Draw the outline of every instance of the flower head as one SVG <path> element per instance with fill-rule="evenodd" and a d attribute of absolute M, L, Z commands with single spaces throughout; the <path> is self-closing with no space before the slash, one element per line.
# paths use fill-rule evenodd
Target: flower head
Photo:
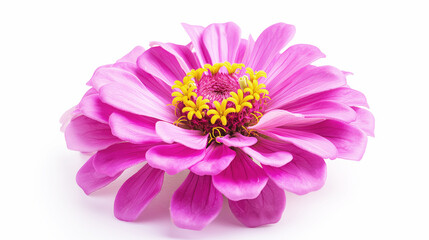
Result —
<path fill-rule="evenodd" d="M 360 160 L 365 150 L 368 135 L 373 136 L 374 120 L 363 94 L 347 86 L 345 73 L 331 66 L 313 66 L 312 62 L 324 56 L 317 47 L 302 44 L 294 45 L 281 52 L 296 32 L 293 26 L 281 23 L 270 26 L 256 40 L 240 38 L 240 28 L 234 22 L 203 27 L 183 24 L 193 43 L 185 46 L 168 43 L 155 43 L 147 50 L 137 47 L 115 63 L 98 68 L 89 82 L 90 88 L 79 104 L 66 113 L 63 118 L 66 141 L 69 149 L 94 153 L 77 174 L 77 183 L 88 194 L 107 185 L 121 175 L 124 170 L 141 162 L 147 162 L 139 171 L 128 179 L 119 190 L 115 200 L 114 213 L 119 220 L 134 221 L 162 188 L 164 173 L 173 174 L 189 169 L 189 175 L 173 195 L 171 202 L 171 217 L 177 226 L 190 229 L 202 229 L 218 215 L 222 207 L 222 196 L 228 198 L 231 211 L 243 225 L 252 227 L 278 222 L 285 207 L 285 190 L 298 194 L 305 194 L 323 187 L 326 176 L 325 160 L 338 158 Z"/>

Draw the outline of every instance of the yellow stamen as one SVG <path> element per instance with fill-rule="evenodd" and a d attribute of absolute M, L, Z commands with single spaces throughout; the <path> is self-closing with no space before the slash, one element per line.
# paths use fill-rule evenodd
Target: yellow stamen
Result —
<path fill-rule="evenodd" d="M 198 119 L 202 119 L 202 118 L 204 114 L 203 110 L 206 109 L 206 111 L 210 107 L 206 104 L 210 101 L 208 99 L 204 99 L 204 101 L 202 96 L 199 96 L 196 101 L 197 102 L 192 102 L 194 101 L 190 100 L 183 102 L 185 105 L 185 106 L 182 110 L 183 114 L 184 113 L 188 112 L 187 116 L 188 120 L 192 120 L 193 116 L 195 115 Z"/>
<path fill-rule="evenodd" d="M 240 88 L 239 90 L 238 88 L 237 93 L 233 92 L 230 93 L 232 97 L 227 98 L 227 100 L 233 102 L 236 106 L 236 111 L 237 113 L 241 111 L 244 107 L 252 108 L 253 107 L 251 103 L 249 101 L 255 98 L 251 95 L 247 95 L 245 98 L 243 92 Z"/>
<path fill-rule="evenodd" d="M 215 105 L 216 109 L 211 109 L 207 111 L 207 114 L 208 116 L 213 115 L 211 118 L 211 123 L 214 124 L 219 118 L 221 121 L 222 125 L 226 126 L 227 122 L 226 116 L 230 113 L 236 112 L 237 111 L 233 108 L 228 108 L 227 110 L 226 106 L 229 101 L 230 100 L 224 99 L 221 104 L 217 101 L 214 101 L 213 104 Z"/>

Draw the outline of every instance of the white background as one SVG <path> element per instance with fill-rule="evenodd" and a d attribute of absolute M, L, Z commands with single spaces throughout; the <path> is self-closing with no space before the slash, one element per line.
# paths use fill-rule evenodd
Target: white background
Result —
<path fill-rule="evenodd" d="M 170 1 L 133 1 L 1 1 L 0 6 L 0 194 L 0 239 L 290 239 L 428 239 L 429 212 L 428 181 L 429 164 L 428 149 L 429 59 L 428 8 L 423 1 L 297 1 L 291 4 L 284 1 Z M 150 40 L 186 44 L 190 41 L 179 23 L 184 22 L 201 25 L 234 20 L 242 29 L 242 37 L 258 36 L 263 29 L 276 22 L 285 22 L 296 26 L 297 32 L 292 43 L 306 43 L 318 46 L 327 56 L 318 65 L 330 64 L 355 74 L 348 78 L 351 86 L 365 93 L 376 119 L 376 138 L 370 138 L 365 156 L 360 162 L 340 160 L 328 161 L 328 177 L 325 187 L 319 191 L 301 197 L 287 192 L 287 206 L 281 221 L 277 224 L 253 229 L 242 227 L 225 206 L 216 220 L 200 232 L 179 229 L 172 224 L 169 217 L 169 199 L 185 175 L 167 176 L 165 188 L 135 223 L 121 222 L 113 217 L 113 204 L 115 193 L 123 180 L 87 197 L 74 181 L 75 174 L 88 156 L 67 150 L 58 120 L 63 112 L 78 102 L 86 89 L 85 84 L 97 67 L 104 64 L 112 63 L 137 45 L 147 47 Z"/>

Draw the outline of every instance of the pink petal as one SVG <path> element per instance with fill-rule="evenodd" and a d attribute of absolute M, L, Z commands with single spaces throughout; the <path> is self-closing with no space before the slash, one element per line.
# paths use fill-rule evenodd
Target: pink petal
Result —
<path fill-rule="evenodd" d="M 197 61 L 194 55 L 190 49 L 186 46 L 169 43 L 153 42 L 150 44 L 158 45 L 175 56 L 178 61 L 180 65 L 185 71 L 185 72 L 189 72 L 192 69 L 197 69 L 201 67 Z"/>
<path fill-rule="evenodd" d="M 215 187 L 229 199 L 236 201 L 244 199 L 252 199 L 257 197 L 265 186 L 268 180 L 268 178 L 262 168 L 255 164 L 245 153 L 238 149 L 237 150 L 237 155 L 228 167 L 224 171 L 217 175 L 213 177 L 213 183 Z"/>
<path fill-rule="evenodd" d="M 96 121 L 107 124 L 108 123 L 110 114 L 115 111 L 115 108 L 111 107 L 111 106 L 104 103 L 99 99 L 99 95 L 97 94 L 94 94 L 83 97 L 82 99 L 78 106 L 79 110 L 83 113 L 82 114 Z"/>
<path fill-rule="evenodd" d="M 113 67 L 101 67 L 103 68 L 98 68 L 91 79 L 89 83 L 92 87 L 98 91 L 105 85 L 112 83 L 118 83 L 129 86 L 132 88 L 144 88 L 144 87 L 140 80 L 136 76 L 129 72 L 125 70 Z"/>
<path fill-rule="evenodd" d="M 132 51 L 117 61 L 118 62 L 125 62 L 134 63 L 134 65 L 137 61 L 137 59 L 145 50 L 144 48 L 140 46 L 136 46 Z"/>
<path fill-rule="evenodd" d="M 161 137 L 163 141 L 167 143 L 171 143 L 175 142 L 180 143 L 187 147 L 198 150 L 206 148 L 208 136 L 210 134 L 203 135 L 202 131 L 196 130 L 192 130 L 181 128 L 172 124 L 160 121 L 156 123 L 156 133 Z"/>
<path fill-rule="evenodd" d="M 227 167 L 236 156 L 236 152 L 232 150 L 227 146 L 223 144 L 212 143 L 206 150 L 205 156 L 202 161 L 197 163 L 190 168 L 191 171 L 199 175 L 216 175 L 223 171 Z"/>
<path fill-rule="evenodd" d="M 142 144 L 150 142 L 162 142 L 161 138 L 156 134 L 155 128 L 155 124 L 157 120 L 152 118 L 126 113 L 114 113 L 110 115 L 109 122 L 112 132 L 112 134 L 123 140 L 136 144 Z"/>
<path fill-rule="evenodd" d="M 242 150 L 255 160 L 265 165 L 271 165 L 269 166 L 279 167 L 284 165 L 291 161 L 293 157 L 291 153 L 290 153 L 283 147 L 284 143 L 277 142 L 268 140 L 263 138 L 259 138 L 258 143 L 252 146 L 248 147 L 243 147 Z"/>
<path fill-rule="evenodd" d="M 330 66 L 315 67 L 313 66 L 306 66 L 290 77 L 278 88 L 278 91 L 271 91 L 270 96 L 272 100 L 269 103 L 268 109 L 272 109 L 279 108 L 284 105 L 297 99 L 321 92 L 341 87 L 346 85 L 346 81 L 345 76 L 342 71 Z"/>
<path fill-rule="evenodd" d="M 221 210 L 223 201 L 222 194 L 213 186 L 211 176 L 199 176 L 190 172 L 189 175 L 173 195 L 171 201 L 171 217 L 175 225 L 181 228 L 196 230 L 201 230 L 207 225 L 215 219 Z"/>
<path fill-rule="evenodd" d="M 93 156 L 81 167 L 76 176 L 76 181 L 77 183 L 87 195 L 91 194 L 93 192 L 106 186 L 112 182 L 120 176 L 122 172 L 120 172 L 113 176 L 108 176 L 104 174 L 102 174 L 98 172 L 94 169 L 93 164 L 94 156 Z"/>
<path fill-rule="evenodd" d="M 269 27 L 263 31 L 256 41 L 252 52 L 249 58 L 249 62 L 245 65 L 254 68 L 252 69 L 264 70 L 267 66 L 279 52 L 293 37 L 295 33 L 295 28 L 294 26 L 282 23 L 278 23 Z"/>
<path fill-rule="evenodd" d="M 293 144 L 298 147 L 315 154 L 323 158 L 328 158 L 333 159 L 337 157 L 338 152 L 336 146 L 330 141 L 326 138 L 315 133 L 304 130 L 296 130 L 290 129 L 276 128 L 269 131 L 261 131 L 261 133 L 278 140 Z M 315 125 L 311 125 L 311 127 Z"/>
<path fill-rule="evenodd" d="M 165 104 L 171 103 L 171 95 L 172 91 L 171 86 L 167 84 L 161 80 L 153 77 L 153 76 L 139 68 L 136 64 L 125 62 L 114 63 L 113 67 L 121 69 L 131 73 L 135 76 L 142 82 L 146 89 L 154 95 L 161 101 Z"/>
<path fill-rule="evenodd" d="M 373 115 L 372 114 L 372 113 L 365 109 L 356 107 L 353 107 L 353 110 L 357 113 L 357 117 L 355 121 L 351 123 L 351 125 L 357 127 L 363 131 L 369 136 L 375 137 L 374 136 L 375 120 Z"/>
<path fill-rule="evenodd" d="M 290 127 L 295 126 L 302 126 L 311 125 L 319 122 L 324 120 L 318 119 L 311 119 L 305 118 L 300 114 L 291 113 L 291 112 L 283 110 L 279 110 L 275 109 L 265 113 L 260 119 L 256 125 L 249 127 L 249 129 L 262 130 L 269 130 L 277 127 L 286 126 Z"/>
<path fill-rule="evenodd" d="M 101 123 L 91 119 L 84 116 L 79 116 L 71 121 L 67 127 L 65 131 L 65 137 L 67 145 L 70 150 L 74 150 L 84 152 L 93 152 L 104 149 L 111 145 L 120 141 L 118 138 L 112 135 L 109 125 Z"/>
<path fill-rule="evenodd" d="M 289 146 L 289 150 L 293 155 L 293 160 L 284 166 L 278 168 L 264 165 L 263 168 L 270 178 L 281 188 L 299 195 L 305 194 L 320 189 L 324 185 L 326 178 L 326 165 L 324 160 L 320 157 L 292 146 Z"/>
<path fill-rule="evenodd" d="M 285 208 L 286 202 L 286 197 L 284 191 L 278 187 L 272 181 L 268 181 L 267 184 L 261 192 L 261 193 L 257 198 L 253 199 L 247 199 L 236 201 L 229 200 L 229 204 L 231 211 L 238 220 L 243 224 L 248 227 L 257 227 L 263 225 L 275 223 L 279 221 Z"/>
<path fill-rule="evenodd" d="M 276 89 L 282 84 L 284 80 L 289 78 L 293 74 L 302 68 L 310 64 L 316 60 L 325 56 L 317 47 L 310 45 L 302 44 L 298 44 L 290 47 L 280 55 L 278 59 L 274 63 L 271 69 L 267 74 L 269 76 L 264 83 L 265 83 L 268 89 Z"/>
<path fill-rule="evenodd" d="M 94 155 L 93 165 L 96 171 L 102 174 L 109 176 L 114 176 L 128 168 L 146 160 L 145 155 L 148 149 L 154 145 L 149 144 L 143 145 L 137 145 L 129 143 L 120 143 L 110 146 L 109 148 L 102 150 L 98 152 Z"/>
<path fill-rule="evenodd" d="M 356 112 L 350 107 L 344 104 L 338 102 L 332 101 L 328 101 L 320 101 L 316 102 L 296 108 L 289 108 L 288 110 L 292 112 L 301 114 L 308 118 L 316 118 L 331 119 L 338 120 L 346 122 L 353 122 L 356 118 Z"/>
<path fill-rule="evenodd" d="M 226 146 L 233 147 L 243 147 L 250 146 L 256 143 L 257 141 L 258 140 L 254 137 L 247 137 L 237 132 L 233 134 L 235 135 L 227 135 L 223 137 L 219 137 L 215 140 L 217 141 L 226 145 Z"/>
<path fill-rule="evenodd" d="M 249 35 L 249 37 L 247 41 L 243 39 L 242 38 L 242 42 L 245 41 L 246 47 L 244 50 L 241 50 L 242 51 L 244 51 L 241 58 L 240 56 L 239 58 L 239 54 L 241 53 L 237 53 L 236 63 L 245 63 L 245 64 L 249 62 L 249 58 L 253 50 L 255 43 L 255 42 L 251 35 Z M 242 46 L 245 43 L 241 43 Z M 239 50 L 240 52 L 240 48 Z M 240 47 L 241 49 L 241 46 Z"/>
<path fill-rule="evenodd" d="M 170 86 L 174 85 L 174 81 L 178 80 L 182 80 L 186 73 L 180 64 L 175 56 L 161 47 L 152 47 L 141 55 L 137 61 L 137 65 L 142 69 L 153 76 L 160 79 Z"/>
<path fill-rule="evenodd" d="M 328 139 L 335 146 L 338 151 L 337 157 L 352 160 L 360 160 L 364 154 L 367 142 L 367 135 L 360 129 L 349 124 L 331 120 L 326 120 L 326 121 L 310 126 L 300 128 L 300 130 L 310 132 L 321 136 L 325 139 Z"/>
<path fill-rule="evenodd" d="M 202 35 L 202 39 L 205 46 L 210 57 L 212 64 L 217 63 L 222 63 L 226 61 L 233 62 L 239 45 L 241 29 L 234 23 L 230 22 L 229 23 L 217 24 L 212 24 L 205 28 Z"/>
<path fill-rule="evenodd" d="M 361 106 L 368 107 L 367 101 L 364 95 L 360 92 L 350 88 L 346 87 L 337 88 L 309 95 L 309 96 L 288 103 L 282 107 L 284 109 L 295 108 L 314 103 L 320 101 L 333 101 L 341 103 L 350 106 Z"/>
<path fill-rule="evenodd" d="M 136 114 L 155 118 L 171 122 L 175 121 L 177 118 L 174 114 L 172 109 L 167 106 L 160 101 L 146 89 L 135 87 L 134 88 L 126 85 L 115 83 L 111 83 L 104 86 L 100 89 L 100 99 L 104 102 L 114 107 L 124 111 Z"/>
<path fill-rule="evenodd" d="M 168 145 L 161 145 L 153 147 L 146 153 L 146 158 L 149 164 L 153 167 L 161 169 L 172 175 L 176 174 L 183 170 L 187 169 L 203 159 L 205 154 L 205 149 L 197 150 L 192 149 L 184 146 L 180 144 L 170 144 Z"/>
<path fill-rule="evenodd" d="M 61 116 L 60 120 L 61 126 L 60 130 L 61 132 L 65 132 L 65 130 L 72 119 L 73 119 L 81 115 L 81 113 L 77 106 L 74 106 L 69 109 Z"/>
<path fill-rule="evenodd" d="M 201 66 L 202 66 L 207 63 L 211 63 L 210 61 L 210 57 L 203 43 L 202 36 L 204 29 L 202 26 L 192 25 L 182 23 L 182 25 L 189 36 L 190 37 L 197 56 L 199 60 Z"/>
<path fill-rule="evenodd" d="M 149 203 L 160 191 L 162 186 L 164 176 L 164 172 L 158 169 L 152 168 L 147 164 L 135 174 L 131 177 L 122 185 L 117 194 L 115 199 L 114 208 L 114 213 L 115 217 L 121 220 L 126 221 L 133 221 L 137 219 L 137 218 Z"/>

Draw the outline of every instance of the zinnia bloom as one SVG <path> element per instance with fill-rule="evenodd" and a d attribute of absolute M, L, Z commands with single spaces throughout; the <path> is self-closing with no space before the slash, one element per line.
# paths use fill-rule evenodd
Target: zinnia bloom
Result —
<path fill-rule="evenodd" d="M 114 214 L 119 220 L 134 221 L 161 189 L 165 173 L 173 175 L 188 169 L 190 174 L 172 196 L 171 203 L 171 218 L 178 227 L 199 230 L 214 220 L 221 210 L 224 196 L 228 199 L 230 209 L 237 219 L 246 226 L 254 227 L 279 221 L 285 207 L 285 190 L 297 194 L 304 194 L 320 189 L 324 184 L 326 177 L 326 165 L 324 160 L 337 158 L 360 160 L 364 154 L 368 135 L 373 136 L 374 120 L 363 94 L 350 88 L 345 81 L 347 73 L 330 66 L 315 66 L 310 64 L 325 55 L 313 45 L 296 44 L 281 52 L 296 32 L 294 26 L 282 23 L 275 24 L 264 30 L 256 40 L 240 38 L 240 27 L 233 23 L 211 24 L 207 27 L 183 25 L 192 40 L 188 45 L 154 42 L 148 50 L 137 47 L 115 63 L 98 68 L 88 83 L 90 88 L 78 105 L 66 113 L 63 118 L 66 142 L 69 149 L 94 154 L 78 172 L 76 179 L 80 187 L 88 194 L 109 184 L 121 175 L 124 170 L 141 162 L 148 162 L 124 183 L 117 193 L 114 205 Z"/>

